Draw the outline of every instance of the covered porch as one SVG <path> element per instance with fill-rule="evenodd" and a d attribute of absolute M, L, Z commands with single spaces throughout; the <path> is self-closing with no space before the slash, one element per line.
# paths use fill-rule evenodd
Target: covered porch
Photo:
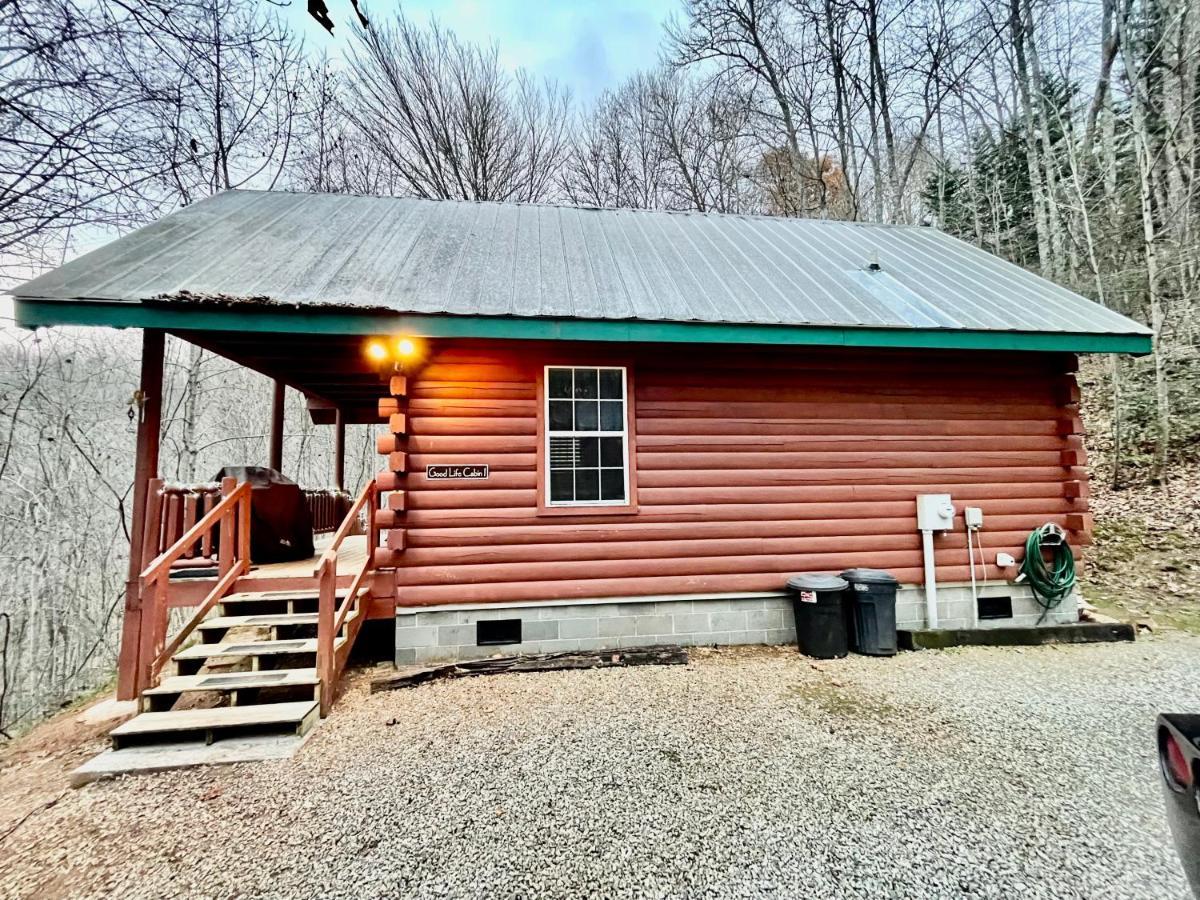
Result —
<path fill-rule="evenodd" d="M 352 620 L 354 635 L 365 618 L 392 615 L 393 579 L 374 579 L 379 562 L 378 492 L 371 478 L 354 499 L 346 490 L 346 429 L 348 424 L 372 424 L 380 420 L 379 396 L 387 391 L 393 366 L 382 369 L 367 358 L 362 336 L 144 328 L 143 334 L 129 568 L 118 672 L 118 697 L 130 700 L 155 689 L 164 680 L 163 669 L 188 642 L 205 636 L 205 617 L 244 598 L 311 597 L 316 607 L 315 668 L 330 687 L 321 694 L 323 712 L 332 700 L 332 685 L 353 641 L 345 625 Z M 313 555 L 269 562 L 251 558 L 250 547 L 253 522 L 250 484 L 228 477 L 220 483 L 172 484 L 159 476 L 165 337 L 168 333 L 272 379 L 267 468 L 287 476 L 290 462 L 284 457 L 284 402 L 287 389 L 301 392 L 313 424 L 328 426 L 333 447 L 332 489 L 301 487 L 303 516 L 311 520 Z M 271 622 L 273 638 L 282 625 L 289 636 L 309 622 Z M 170 637 L 168 623 L 190 614 L 186 624 Z M 264 661 L 255 658 L 251 670 L 257 670 Z M 241 616 L 249 623 L 263 617 Z"/>

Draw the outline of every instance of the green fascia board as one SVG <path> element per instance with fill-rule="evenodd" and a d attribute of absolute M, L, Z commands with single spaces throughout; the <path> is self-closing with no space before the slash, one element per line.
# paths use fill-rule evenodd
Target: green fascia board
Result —
<path fill-rule="evenodd" d="M 100 326 L 191 331 L 363 335 L 407 334 L 432 338 L 480 338 L 533 340 L 744 344 L 788 346 L 827 346 L 1147 354 L 1153 349 L 1150 334 L 1078 333 L 771 325 L 694 322 L 404 314 L 385 311 L 248 305 L 213 306 L 46 300 L 17 297 L 15 302 L 17 325 L 27 328 L 64 325 Z"/>

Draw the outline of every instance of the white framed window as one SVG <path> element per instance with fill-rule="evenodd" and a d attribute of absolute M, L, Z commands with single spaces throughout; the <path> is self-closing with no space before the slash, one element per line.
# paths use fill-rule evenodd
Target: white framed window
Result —
<path fill-rule="evenodd" d="M 623 367 L 546 366 L 544 375 L 545 395 L 545 497 L 548 506 L 623 506 L 630 504 L 627 396 L 627 370 Z"/>

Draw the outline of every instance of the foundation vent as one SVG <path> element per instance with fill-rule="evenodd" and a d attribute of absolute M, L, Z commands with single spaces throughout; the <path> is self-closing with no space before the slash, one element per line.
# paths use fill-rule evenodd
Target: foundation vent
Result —
<path fill-rule="evenodd" d="M 499 619 L 497 620 L 481 620 L 476 622 L 476 646 L 516 644 L 522 643 L 522 619 Z"/>
<path fill-rule="evenodd" d="M 978 616 L 979 620 L 1009 619 L 1013 617 L 1012 600 L 1011 596 L 993 596 L 991 597 L 979 597 L 977 603 Z"/>

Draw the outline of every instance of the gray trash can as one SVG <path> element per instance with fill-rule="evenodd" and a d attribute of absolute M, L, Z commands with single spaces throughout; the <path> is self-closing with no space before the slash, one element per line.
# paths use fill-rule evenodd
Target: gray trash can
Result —
<path fill-rule="evenodd" d="M 897 654 L 896 598 L 898 581 L 890 572 L 865 568 L 844 570 L 840 576 L 850 585 L 847 594 L 853 628 L 853 649 L 860 654 L 880 656 L 891 656 Z"/>
<path fill-rule="evenodd" d="M 792 599 L 795 618 L 798 646 L 801 652 L 809 656 L 824 659 L 845 657 L 849 651 L 845 612 L 846 580 L 828 573 L 803 573 L 788 579 L 787 587 Z"/>

